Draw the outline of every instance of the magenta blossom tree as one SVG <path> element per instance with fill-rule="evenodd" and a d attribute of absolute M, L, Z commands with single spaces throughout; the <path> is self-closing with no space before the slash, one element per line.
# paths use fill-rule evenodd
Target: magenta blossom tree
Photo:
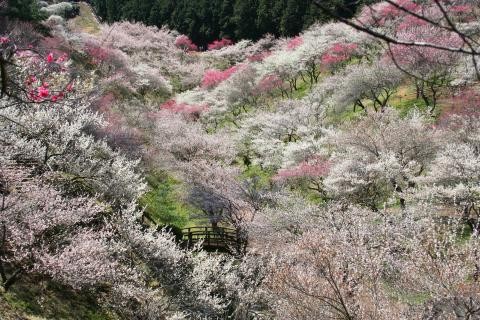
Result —
<path fill-rule="evenodd" d="M 336 69 L 345 62 L 351 59 L 358 47 L 358 45 L 354 43 L 334 43 L 331 47 L 327 49 L 325 53 L 322 55 L 321 60 L 322 65 L 326 67 L 331 70 L 335 70 Z"/>
<path fill-rule="evenodd" d="M 184 35 L 179 35 L 175 40 L 175 46 L 187 52 L 190 51 L 198 51 L 198 46 L 194 44 L 190 38 L 188 36 Z"/>
<path fill-rule="evenodd" d="M 219 40 L 214 40 L 212 43 L 208 44 L 208 50 L 216 50 L 229 46 L 233 44 L 233 41 L 227 38 L 223 38 Z"/>
<path fill-rule="evenodd" d="M 212 69 L 206 71 L 203 77 L 201 85 L 204 88 L 208 88 L 206 89 L 212 88 L 216 86 L 227 79 L 241 68 L 241 66 L 237 65 L 229 68 L 223 71 Z"/>
<path fill-rule="evenodd" d="M 17 46 L 14 40 L 4 36 L 0 46 L 0 55 L 1 97 L 5 96 L 29 103 L 43 103 L 56 102 L 65 98 L 68 94 L 74 90 L 74 80 L 69 73 L 69 59 L 66 53 L 49 52 L 41 53 L 29 47 L 23 48 Z M 20 73 L 14 61 L 25 66 Z"/>

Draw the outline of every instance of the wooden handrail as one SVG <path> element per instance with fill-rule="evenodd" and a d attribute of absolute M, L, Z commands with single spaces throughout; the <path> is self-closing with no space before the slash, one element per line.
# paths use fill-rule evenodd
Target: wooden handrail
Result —
<path fill-rule="evenodd" d="M 191 246 L 198 242 L 202 241 L 202 247 L 209 249 L 220 249 L 224 250 L 229 251 L 233 248 L 240 247 L 241 242 L 242 242 L 238 235 L 237 229 L 221 227 L 201 226 L 203 227 L 193 227 L 182 229 L 183 237 L 183 241 L 187 246 Z"/>

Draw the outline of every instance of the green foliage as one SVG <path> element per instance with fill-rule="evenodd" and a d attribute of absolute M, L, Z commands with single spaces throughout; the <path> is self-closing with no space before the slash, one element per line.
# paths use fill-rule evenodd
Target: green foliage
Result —
<path fill-rule="evenodd" d="M 257 33 L 256 22 L 257 0 L 244 0 L 242 1 L 236 1 L 234 9 L 234 13 L 233 20 L 236 26 L 235 35 L 235 39 L 253 39 Z"/>
<path fill-rule="evenodd" d="M 291 0 L 287 0 L 287 4 L 282 16 L 281 20 L 280 29 L 281 33 L 287 35 L 293 35 L 299 32 L 297 30 L 301 30 L 303 26 L 303 19 L 298 19 L 298 17 L 304 17 L 307 3 L 303 1 Z"/>
<path fill-rule="evenodd" d="M 304 81 L 300 76 L 299 79 L 297 81 L 297 89 L 293 91 L 292 96 L 295 99 L 300 99 L 307 95 L 310 91 L 311 87 L 308 81 Z"/>
<path fill-rule="evenodd" d="M 424 112 L 428 112 L 429 108 L 421 97 L 416 97 L 414 85 L 408 82 L 407 84 L 399 86 L 396 91 L 389 100 L 389 105 L 398 110 L 402 117 L 407 116 L 413 110 L 418 110 Z M 332 123 L 339 124 L 353 121 L 365 113 L 359 108 L 354 109 L 353 105 L 341 113 L 337 113 L 334 111 L 330 112 L 329 119 Z M 371 108 L 372 104 L 370 101 L 365 101 L 364 104 L 367 108 Z"/>
<path fill-rule="evenodd" d="M 313 0 L 300 1 L 296 0 L 157 0 L 91 0 L 98 15 L 110 22 L 121 20 L 140 21 L 152 25 L 162 26 L 166 25 L 187 35 L 199 46 L 205 48 L 207 44 L 216 39 L 226 37 L 234 40 L 245 39 L 257 40 L 267 33 L 277 36 L 293 36 L 317 21 L 325 21 L 329 19 L 314 5 Z M 351 17 L 358 6 L 356 2 L 349 0 L 336 0 L 329 2 L 329 6 L 345 17 Z"/>
<path fill-rule="evenodd" d="M 11 17 L 26 21 L 39 21 L 45 17 L 40 13 L 38 5 L 36 0 L 8 0 L 7 15 Z"/>
<path fill-rule="evenodd" d="M 163 225 L 175 226 L 181 228 L 186 226 L 190 218 L 190 213 L 192 209 L 180 201 L 181 196 L 180 183 L 172 177 L 163 172 L 155 172 L 147 176 L 147 181 L 152 191 L 147 192 L 140 200 L 140 204 L 145 207 L 145 212 L 157 223 Z"/>
<path fill-rule="evenodd" d="M 79 8 L 79 15 L 72 20 L 72 26 L 79 29 L 81 31 L 88 33 L 95 34 L 100 31 L 100 27 L 95 17 L 91 11 L 89 6 L 85 3 L 82 2 L 78 4 Z"/>
<path fill-rule="evenodd" d="M 247 167 L 246 167 L 241 177 L 244 179 L 257 179 L 258 185 L 259 188 L 269 187 L 270 183 L 271 183 L 271 179 L 275 173 L 273 170 L 271 170 L 265 169 L 258 165 L 251 165 Z"/>
<path fill-rule="evenodd" d="M 268 33 L 273 34 L 275 31 L 275 26 L 272 22 L 273 16 L 272 0 L 259 0 L 259 3 L 257 11 L 256 24 L 257 30 L 261 33 L 266 34 Z"/>
<path fill-rule="evenodd" d="M 416 109 L 427 112 L 428 108 L 423 99 L 416 97 L 415 90 L 414 86 L 410 84 L 411 85 L 400 86 L 395 94 L 391 98 L 389 103 L 396 109 L 399 110 L 401 116 L 406 116 L 411 110 Z"/>

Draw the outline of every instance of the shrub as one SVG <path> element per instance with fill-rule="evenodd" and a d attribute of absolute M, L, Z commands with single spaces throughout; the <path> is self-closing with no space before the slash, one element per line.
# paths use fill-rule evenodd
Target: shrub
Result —
<path fill-rule="evenodd" d="M 52 27 L 58 25 L 62 25 L 66 22 L 65 21 L 61 16 L 57 15 L 51 15 L 47 20 L 46 22 L 48 26 Z"/>
<path fill-rule="evenodd" d="M 227 46 L 229 46 L 233 44 L 233 41 L 229 39 L 225 38 L 220 39 L 222 40 L 216 40 L 209 44 L 208 45 L 208 50 L 217 50 Z"/>
<path fill-rule="evenodd" d="M 65 18 L 71 18 L 78 14 L 78 8 L 70 3 L 68 2 L 60 2 L 62 3 L 53 4 L 46 7 L 40 8 L 40 12 L 48 16 L 56 15 Z"/>
<path fill-rule="evenodd" d="M 230 68 L 223 71 L 211 69 L 212 70 L 207 70 L 204 75 L 202 81 L 202 87 L 207 88 L 211 88 L 226 80 L 227 79 L 233 74 L 238 71 L 239 67 L 238 66 L 234 66 Z"/>
<path fill-rule="evenodd" d="M 181 35 L 177 37 L 175 41 L 175 45 L 176 47 L 185 51 L 198 51 L 198 49 L 197 45 L 194 44 L 188 36 L 184 35 Z"/>
<path fill-rule="evenodd" d="M 8 0 L 7 15 L 13 18 L 16 18 L 20 20 L 27 21 L 37 21 L 42 19 L 43 15 L 39 10 L 39 6 L 36 2 L 36 0 Z"/>

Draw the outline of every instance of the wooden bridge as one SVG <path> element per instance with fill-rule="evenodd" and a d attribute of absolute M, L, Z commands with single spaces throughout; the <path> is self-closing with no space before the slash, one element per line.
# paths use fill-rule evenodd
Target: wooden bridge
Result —
<path fill-rule="evenodd" d="M 244 241 L 241 239 L 237 230 L 232 228 L 218 227 L 193 227 L 182 229 L 184 244 L 190 247 L 202 241 L 202 247 L 207 250 L 216 250 L 234 253 L 239 252 L 242 248 Z"/>

